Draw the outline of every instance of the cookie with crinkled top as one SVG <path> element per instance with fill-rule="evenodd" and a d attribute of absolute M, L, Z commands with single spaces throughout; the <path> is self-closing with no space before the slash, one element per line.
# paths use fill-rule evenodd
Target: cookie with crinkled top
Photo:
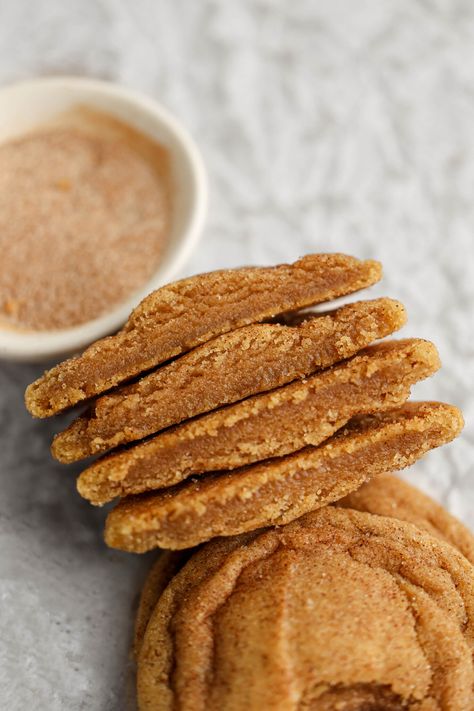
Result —
<path fill-rule="evenodd" d="M 168 711 L 172 709 L 255 711 L 270 709 L 274 711 L 376 711 L 467 711 L 472 708 L 474 681 L 473 657 L 474 639 L 474 567 L 451 546 L 405 522 L 348 509 L 325 507 L 285 526 L 229 539 L 219 539 L 203 546 L 167 586 L 151 616 L 139 654 L 137 673 L 139 711 Z"/>
<path fill-rule="evenodd" d="M 134 383 L 99 398 L 88 411 L 55 437 L 52 448 L 53 455 L 62 462 L 75 461 L 145 437 L 184 420 L 263 391 L 268 391 L 353 355 L 374 340 L 386 336 L 403 325 L 406 318 L 404 307 L 397 301 L 384 298 L 347 305 L 327 314 L 308 318 L 297 326 L 287 326 L 279 324 L 254 324 L 220 336 Z"/>
<path fill-rule="evenodd" d="M 458 549 L 470 562 L 474 564 L 474 537 L 470 530 L 438 503 L 415 487 L 396 476 L 391 474 L 385 474 L 366 483 L 359 489 L 353 492 L 336 504 L 345 507 L 407 521 L 435 536 L 444 540 Z"/>
<path fill-rule="evenodd" d="M 158 558 L 152 566 L 147 576 L 141 592 L 135 620 L 133 650 L 136 657 L 138 655 L 149 620 L 158 600 L 168 584 L 174 576 L 183 566 L 188 559 L 192 551 L 162 551 L 158 553 Z"/>
<path fill-rule="evenodd" d="M 25 398 L 27 408 L 35 417 L 47 417 L 108 390 L 218 335 L 248 324 L 264 320 L 275 315 L 320 303 L 360 290 L 377 282 L 381 276 L 381 264 L 371 260 L 362 261 L 344 254 L 313 254 L 304 257 L 293 264 L 270 267 L 230 269 L 201 274 L 164 286 L 148 295 L 133 312 L 124 327 L 115 335 L 96 341 L 80 355 L 65 361 L 51 369 L 27 388 Z"/>
<path fill-rule="evenodd" d="M 94 463 L 79 476 L 78 491 L 93 504 L 101 505 L 115 498 L 174 485 L 192 476 L 212 471 L 233 469 L 267 458 L 286 455 L 309 445 L 318 445 L 355 415 L 390 409 L 402 404 L 408 398 L 411 385 L 435 372 L 439 366 L 439 357 L 433 344 L 419 339 L 389 341 L 369 347 L 352 358 L 326 371 L 270 392 L 251 397 L 243 401 L 182 424 L 171 431 L 166 431 L 143 443 L 109 455 Z"/>
<path fill-rule="evenodd" d="M 285 524 L 306 513 L 343 498 L 373 476 L 396 469 L 402 469 L 413 463 L 429 450 L 452 440 L 462 430 L 463 420 L 458 408 L 441 403 L 415 403 L 411 402 L 391 411 L 354 418 L 335 435 L 316 447 L 309 446 L 294 454 L 252 465 L 223 474 L 208 475 L 197 480 L 191 480 L 157 493 L 125 498 L 108 514 L 104 539 L 112 547 L 132 552 L 144 552 L 153 548 L 185 549 L 219 536 L 230 536 L 265 526 Z"/>

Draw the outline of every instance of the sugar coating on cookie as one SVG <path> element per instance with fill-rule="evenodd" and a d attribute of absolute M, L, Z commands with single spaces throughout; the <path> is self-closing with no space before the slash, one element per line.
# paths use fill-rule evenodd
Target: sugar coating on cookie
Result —
<path fill-rule="evenodd" d="M 277 324 L 254 324 L 218 337 L 134 383 L 99 398 L 88 411 L 55 438 L 52 448 L 53 456 L 64 462 L 71 462 L 147 436 L 184 420 L 263 391 L 268 391 L 353 355 L 372 341 L 387 335 L 403 325 L 406 317 L 404 308 L 399 302 L 384 298 L 347 305 L 323 316 L 311 317 L 294 327 Z"/>
<path fill-rule="evenodd" d="M 430 497 L 398 477 L 391 474 L 385 474 L 366 483 L 359 489 L 353 492 L 336 504 L 336 505 L 395 518 L 409 522 L 456 547 L 470 562 L 474 564 L 474 537 L 470 530 L 444 508 Z"/>
<path fill-rule="evenodd" d="M 389 412 L 357 417 L 333 436 L 317 447 L 310 446 L 294 454 L 252 465 L 228 473 L 212 475 L 189 481 L 161 492 L 123 499 L 109 514 L 106 521 L 105 540 L 112 547 L 133 552 L 144 552 L 153 548 L 184 549 L 216 537 L 233 535 L 268 525 L 285 524 L 306 513 L 336 501 L 359 487 L 363 482 L 381 473 L 409 466 L 431 449 L 451 441 L 462 430 L 463 420 L 458 408 L 441 403 L 407 403 L 401 407 Z"/>
<path fill-rule="evenodd" d="M 174 576 L 183 566 L 189 557 L 192 551 L 160 551 L 156 560 L 152 566 L 147 576 L 141 592 L 135 620 L 133 649 L 135 657 L 138 655 L 149 619 L 161 595 Z"/>
<path fill-rule="evenodd" d="M 357 511 L 327 507 L 282 527 L 205 545 L 169 584 L 151 616 L 138 659 L 138 706 L 141 711 L 166 711 L 178 708 L 211 711 L 226 709 L 241 711 L 317 709 L 321 711 L 340 709 L 382 709 L 386 711 L 446 709 L 467 710 L 472 706 L 474 619 L 474 568 L 459 552 L 408 523 Z"/>
<path fill-rule="evenodd" d="M 381 276 L 381 264 L 371 260 L 363 261 L 341 254 L 317 254 L 305 256 L 294 264 L 263 268 L 246 268 L 217 271 L 199 275 L 164 286 L 146 297 L 131 315 L 124 328 L 115 335 L 97 341 L 77 357 L 67 360 L 51 369 L 28 387 L 25 396 L 26 407 L 35 417 L 47 417 L 108 390 L 123 382 L 223 333 L 250 323 L 261 321 L 278 314 L 306 307 L 357 291 L 377 282 Z"/>
<path fill-rule="evenodd" d="M 369 347 L 352 358 L 330 369 L 270 392 L 258 395 L 183 424 L 170 431 L 166 431 L 143 443 L 120 452 L 111 454 L 94 463 L 79 476 L 78 491 L 93 504 L 101 505 L 115 498 L 174 485 L 192 476 L 212 471 L 233 469 L 267 458 L 286 455 L 309 445 L 318 445 L 354 416 L 394 408 L 408 399 L 411 385 L 435 372 L 439 366 L 439 358 L 434 344 L 418 339 L 408 339 L 399 341 L 389 341 Z"/>

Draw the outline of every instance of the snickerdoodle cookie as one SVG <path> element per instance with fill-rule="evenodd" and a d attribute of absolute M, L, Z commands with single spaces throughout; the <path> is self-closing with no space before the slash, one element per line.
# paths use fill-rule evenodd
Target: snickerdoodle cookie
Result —
<path fill-rule="evenodd" d="M 183 566 L 189 557 L 191 552 L 189 551 L 160 551 L 156 560 L 148 574 L 142 589 L 135 620 L 133 651 L 136 657 L 138 655 L 149 620 L 158 600 L 168 584 L 174 576 Z"/>
<path fill-rule="evenodd" d="M 364 484 L 359 490 L 355 491 L 337 503 L 337 505 L 407 521 L 435 536 L 441 538 L 457 548 L 474 565 L 474 536 L 456 517 L 452 515 L 443 507 L 424 493 L 392 474 L 387 474 L 376 478 Z"/>
<path fill-rule="evenodd" d="M 260 392 L 270 390 L 351 356 L 374 340 L 384 337 L 403 325 L 406 317 L 404 308 L 399 302 L 385 298 L 351 304 L 326 314 L 309 318 L 295 327 L 279 324 L 254 324 L 220 336 L 134 383 L 102 396 L 90 406 L 89 410 L 55 438 L 52 448 L 53 455 L 62 462 L 71 462 L 147 436 L 176 423 Z"/>
<path fill-rule="evenodd" d="M 377 474 L 407 467 L 428 451 L 453 439 L 463 427 L 462 415 L 456 407 L 440 403 L 408 403 L 392 411 L 354 418 L 336 434 L 316 447 L 308 446 L 297 453 L 251 465 L 228 473 L 210 475 L 183 483 L 157 493 L 125 498 L 109 514 L 106 523 L 105 539 L 109 546 L 132 552 L 144 552 L 153 548 L 184 549 L 218 536 L 229 536 L 269 525 L 286 523 L 308 512 L 340 499 Z"/>
<path fill-rule="evenodd" d="M 148 441 L 109 455 L 94 463 L 79 476 L 78 491 L 93 504 L 101 505 L 115 498 L 174 485 L 192 476 L 212 471 L 233 469 L 264 459 L 288 454 L 309 445 L 318 445 L 354 416 L 394 408 L 408 399 L 411 385 L 435 372 L 439 366 L 439 357 L 433 344 L 418 338 L 398 341 L 390 341 L 369 347 L 352 358 L 326 371 L 267 393 L 259 395 L 185 423 Z"/>
<path fill-rule="evenodd" d="M 140 711 L 192 710 L 197 711 L 303 711 L 354 711 L 382 709 L 386 711 L 469 711 L 472 707 L 474 683 L 473 656 L 474 628 L 474 568 L 457 550 L 406 522 L 342 508 L 328 507 L 303 517 L 286 526 L 209 543 L 196 553 L 164 590 L 148 624 L 138 658 L 138 704 Z"/>
<path fill-rule="evenodd" d="M 316 254 L 306 256 L 293 264 L 262 268 L 245 268 L 217 271 L 188 278 L 162 287 L 146 297 L 131 315 L 123 329 L 115 335 L 95 342 L 80 355 L 57 365 L 28 387 L 25 399 L 28 410 L 36 417 L 47 417 L 103 392 L 186 351 L 218 335 L 247 324 L 264 320 L 275 315 L 327 301 L 354 292 L 377 282 L 381 276 L 381 265 L 371 260 L 363 261 L 342 254 Z"/>

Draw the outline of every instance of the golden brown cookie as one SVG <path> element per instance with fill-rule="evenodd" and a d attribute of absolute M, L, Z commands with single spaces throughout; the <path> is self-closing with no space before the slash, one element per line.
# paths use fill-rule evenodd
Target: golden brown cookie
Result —
<path fill-rule="evenodd" d="M 168 585 L 152 614 L 138 659 L 138 706 L 141 711 L 162 711 L 185 709 L 196 711 L 337 711 L 471 711 L 473 698 L 474 567 L 452 547 L 405 522 L 346 509 L 326 507 L 282 527 L 205 545 Z"/>
<path fill-rule="evenodd" d="M 138 655 L 149 619 L 161 595 L 170 581 L 174 576 L 183 566 L 189 557 L 191 551 L 160 551 L 157 559 L 150 570 L 143 586 L 136 615 L 134 633 L 134 655 Z"/>
<path fill-rule="evenodd" d="M 52 448 L 53 455 L 62 462 L 71 462 L 147 436 L 184 420 L 263 391 L 267 391 L 353 355 L 372 341 L 387 335 L 405 323 L 405 310 L 399 302 L 384 298 L 347 305 L 326 315 L 309 318 L 296 327 L 273 324 L 253 324 L 218 337 L 134 383 L 99 398 L 88 411 L 55 438 Z"/>
<path fill-rule="evenodd" d="M 209 475 L 154 494 L 126 498 L 108 515 L 105 533 L 106 543 L 112 547 L 133 552 L 144 552 L 153 548 L 184 549 L 218 536 L 234 535 L 268 525 L 284 524 L 308 512 L 340 499 L 377 474 L 409 466 L 429 450 L 453 439 L 464 425 L 458 408 L 440 403 L 408 403 L 393 411 L 354 418 L 347 426 L 317 447 L 310 446 L 294 454 L 256 464 L 224 474 Z"/>
<path fill-rule="evenodd" d="M 336 505 L 407 521 L 435 536 L 444 540 L 458 549 L 470 562 L 474 564 L 474 536 L 462 523 L 439 504 L 416 488 L 394 475 L 386 474 L 364 484 L 361 488 L 339 501 Z"/>
<path fill-rule="evenodd" d="M 78 480 L 78 492 L 94 504 L 101 505 L 117 497 L 171 486 L 193 475 L 211 471 L 232 469 L 271 457 L 286 455 L 308 445 L 318 445 L 355 415 L 390 409 L 402 404 L 409 396 L 410 386 L 433 373 L 439 366 L 439 358 L 434 344 L 418 339 L 390 341 L 370 347 L 351 359 L 326 371 L 268 393 L 256 396 L 183 424 L 148 441 L 98 460 L 82 473 Z"/>
<path fill-rule="evenodd" d="M 381 264 L 370 260 L 364 261 L 341 254 L 319 254 L 306 256 L 293 264 L 264 268 L 246 268 L 218 271 L 199 275 L 164 286 L 146 297 L 131 315 L 123 329 L 113 336 L 102 339 L 93 344 L 80 356 L 67 360 L 50 370 L 27 388 L 25 399 L 27 408 L 35 417 L 47 417 L 103 392 L 192 348 L 218 335 L 247 324 L 264 320 L 274 315 L 331 300 L 336 297 L 354 292 L 377 282 L 381 276 Z"/>

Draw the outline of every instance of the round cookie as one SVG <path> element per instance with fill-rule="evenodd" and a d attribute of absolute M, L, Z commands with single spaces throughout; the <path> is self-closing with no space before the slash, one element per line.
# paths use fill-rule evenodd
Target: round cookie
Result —
<path fill-rule="evenodd" d="M 136 614 L 134 632 L 134 642 L 133 646 L 136 657 L 141 646 L 147 625 L 154 608 L 164 590 L 172 578 L 182 567 L 188 558 L 192 551 L 179 552 L 165 551 L 161 551 L 158 555 L 157 559 L 150 569 L 142 589 Z"/>
<path fill-rule="evenodd" d="M 327 301 L 359 290 L 377 282 L 381 276 L 381 264 L 371 260 L 362 261 L 342 254 L 313 254 L 304 257 L 293 264 L 273 267 L 230 269 L 201 274 L 166 285 L 149 294 L 132 313 L 124 327 L 115 335 L 96 341 L 79 356 L 69 359 L 51 369 L 26 389 L 25 398 L 27 408 L 35 417 L 47 417 L 103 392 L 192 348 L 216 336 L 247 324 L 262 321 L 272 316 Z"/>
<path fill-rule="evenodd" d="M 384 337 L 403 325 L 406 318 L 404 307 L 398 301 L 383 299 L 353 303 L 323 315 L 308 318 L 296 326 L 277 324 L 255 324 L 232 331 L 216 338 L 133 383 L 102 396 L 91 405 L 88 411 L 74 421 L 66 430 L 55 437 L 51 452 L 60 461 L 71 462 L 147 436 L 182 421 L 263 391 L 268 391 L 352 356 L 374 340 Z"/>
<path fill-rule="evenodd" d="M 424 493 L 392 474 L 385 474 L 366 483 L 343 499 L 336 503 L 340 506 L 407 521 L 435 536 L 444 540 L 458 549 L 470 562 L 474 564 L 474 536 L 456 517 L 452 515 L 443 507 Z"/>
<path fill-rule="evenodd" d="M 308 512 L 343 498 L 373 476 L 409 466 L 431 449 L 451 441 L 459 432 L 464 424 L 458 408 L 441 403 L 411 402 L 391 411 L 353 418 L 345 427 L 317 447 L 307 447 L 294 454 L 269 460 L 223 474 L 208 475 L 159 492 L 124 499 L 108 514 L 104 539 L 112 547 L 133 552 L 144 552 L 156 547 L 175 549 L 189 548 L 217 536 L 228 536 L 270 525 L 284 524 Z"/>
<path fill-rule="evenodd" d="M 148 441 L 109 455 L 95 462 L 79 476 L 77 484 L 78 492 L 95 505 L 102 505 L 115 498 L 164 488 L 205 472 L 228 470 L 273 457 L 286 455 L 309 445 L 318 445 L 345 424 L 353 416 L 395 408 L 408 399 L 411 385 L 433 373 L 439 366 L 439 358 L 434 344 L 418 339 L 389 341 L 369 347 L 351 359 L 306 379 L 292 383 L 275 391 L 254 396 L 226 408 L 222 408 L 157 435 Z"/>
<path fill-rule="evenodd" d="M 380 709 L 387 711 L 467 711 L 472 705 L 474 682 L 473 658 L 474 638 L 474 567 L 460 554 L 447 544 L 403 521 L 342 508 L 328 507 L 303 517 L 286 526 L 205 545 L 174 578 L 163 593 L 150 619 L 138 660 L 138 703 L 140 711 L 167 711 L 172 709 L 254 711 L 269 709 L 276 711 L 366 711 Z"/>

